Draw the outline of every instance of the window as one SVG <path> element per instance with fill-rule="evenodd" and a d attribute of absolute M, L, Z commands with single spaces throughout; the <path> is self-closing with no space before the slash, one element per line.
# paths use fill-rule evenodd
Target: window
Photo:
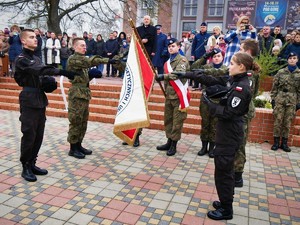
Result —
<path fill-rule="evenodd" d="M 223 16 L 224 2 L 224 0 L 209 0 L 209 4 L 208 13 L 209 16 L 221 16 L 219 17 Z"/>
<path fill-rule="evenodd" d="M 146 9 L 151 8 L 149 9 L 153 8 L 153 4 L 152 0 L 146 0 L 142 2 L 142 9 Z"/>
<path fill-rule="evenodd" d="M 194 22 L 183 22 L 182 29 L 183 32 L 190 32 L 191 30 L 195 30 L 196 28 L 196 23 Z"/>
<path fill-rule="evenodd" d="M 197 0 L 184 0 L 184 16 L 196 16 L 197 14 Z"/>

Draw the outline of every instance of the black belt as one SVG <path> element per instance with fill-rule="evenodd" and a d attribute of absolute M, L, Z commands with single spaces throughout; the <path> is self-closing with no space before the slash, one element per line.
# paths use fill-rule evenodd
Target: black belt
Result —
<path fill-rule="evenodd" d="M 36 92 L 41 92 L 41 89 L 32 87 L 23 87 L 23 91 L 30 92 L 35 92 L 38 93 Z"/>

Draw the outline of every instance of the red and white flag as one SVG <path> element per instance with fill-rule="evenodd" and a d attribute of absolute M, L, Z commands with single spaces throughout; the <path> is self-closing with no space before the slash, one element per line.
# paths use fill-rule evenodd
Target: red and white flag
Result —
<path fill-rule="evenodd" d="M 150 92 L 154 83 L 154 71 L 150 61 L 147 58 L 147 53 L 143 51 L 142 43 L 137 35 L 133 32 L 130 45 L 123 81 L 123 85 L 121 90 L 119 103 L 115 120 L 113 133 L 121 139 L 131 145 L 133 144 L 139 128 L 148 127 L 150 124 L 150 120 L 147 106 Z"/>
<path fill-rule="evenodd" d="M 182 83 L 180 79 L 176 79 L 178 80 L 171 80 L 169 81 L 172 86 L 176 92 L 180 101 L 179 110 L 182 111 L 186 111 L 189 106 L 190 100 L 190 93 L 188 87 L 188 82 L 187 80 L 185 84 Z M 170 58 L 164 65 L 164 69 L 166 73 L 170 73 L 174 71 L 173 70 L 170 63 Z"/>

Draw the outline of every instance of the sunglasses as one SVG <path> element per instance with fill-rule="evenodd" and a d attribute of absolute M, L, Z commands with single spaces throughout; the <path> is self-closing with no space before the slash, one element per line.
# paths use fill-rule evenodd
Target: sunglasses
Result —
<path fill-rule="evenodd" d="M 224 38 L 223 37 L 219 37 L 219 40 L 224 40 Z"/>

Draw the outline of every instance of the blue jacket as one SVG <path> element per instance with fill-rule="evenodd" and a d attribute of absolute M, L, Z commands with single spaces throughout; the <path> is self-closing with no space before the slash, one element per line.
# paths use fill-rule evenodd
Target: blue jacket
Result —
<path fill-rule="evenodd" d="M 9 52 L 9 61 L 13 62 L 16 58 L 18 55 L 22 53 L 22 45 L 19 35 L 13 35 L 15 36 L 10 36 L 8 41 L 10 45 Z"/>
<path fill-rule="evenodd" d="M 201 32 L 197 34 L 194 39 L 192 45 L 191 55 L 195 57 L 195 61 L 196 60 L 202 57 L 205 53 L 206 52 L 205 47 L 207 44 L 208 39 L 210 36 L 210 34 L 206 33 L 208 32 L 202 33 Z"/>
<path fill-rule="evenodd" d="M 155 54 L 152 60 L 153 65 L 156 67 L 163 67 L 165 60 L 163 56 L 163 53 L 164 51 L 167 47 L 166 43 L 167 37 L 165 34 L 161 33 L 158 36 L 157 34 L 156 43 L 156 49 Z"/>

